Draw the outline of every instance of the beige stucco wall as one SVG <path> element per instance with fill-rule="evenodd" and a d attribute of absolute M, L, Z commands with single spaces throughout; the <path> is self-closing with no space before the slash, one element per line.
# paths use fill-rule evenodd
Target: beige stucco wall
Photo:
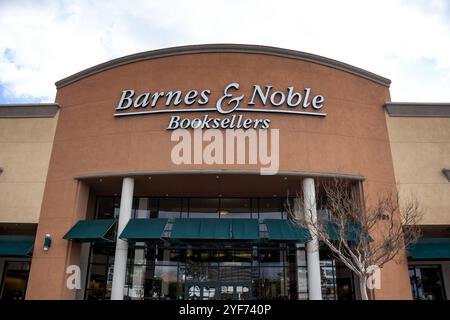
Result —
<path fill-rule="evenodd" d="M 4 169 L 0 176 L 0 223 L 8 222 L 23 223 L 38 223 L 44 189 L 57 120 L 57 116 L 49 118 L 0 118 L 0 168 Z"/>
<path fill-rule="evenodd" d="M 450 224 L 450 183 L 442 171 L 443 168 L 450 168 L 450 118 L 403 117 L 391 117 L 386 113 L 392 155 L 396 180 L 402 196 L 416 195 L 424 214 L 421 224 Z"/>

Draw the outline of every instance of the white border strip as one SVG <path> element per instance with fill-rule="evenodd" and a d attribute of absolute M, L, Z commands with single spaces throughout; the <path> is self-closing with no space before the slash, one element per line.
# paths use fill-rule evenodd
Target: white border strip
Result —
<path fill-rule="evenodd" d="M 145 114 L 159 114 L 164 113 L 199 112 L 214 112 L 218 110 L 215 108 L 195 108 L 191 109 L 181 109 L 159 110 L 154 110 L 133 112 L 129 112 L 115 113 L 114 116 L 116 117 L 125 116 L 129 116 Z M 260 109 L 242 108 L 238 108 L 234 111 L 239 112 L 239 111 L 244 112 L 249 112 L 272 113 L 277 113 L 288 114 L 301 115 L 322 116 L 326 116 L 326 113 L 321 112 L 319 113 L 308 112 L 298 111 L 282 110 Z M 223 115 L 228 115 L 227 113 Z"/>
<path fill-rule="evenodd" d="M 271 113 L 282 113 L 286 114 L 305 115 L 322 116 L 326 116 L 326 113 L 321 112 L 320 114 L 318 111 L 318 113 L 299 111 L 294 111 L 286 110 L 280 109 L 282 110 L 262 109 L 240 108 L 237 108 L 236 111 L 251 112 Z"/>

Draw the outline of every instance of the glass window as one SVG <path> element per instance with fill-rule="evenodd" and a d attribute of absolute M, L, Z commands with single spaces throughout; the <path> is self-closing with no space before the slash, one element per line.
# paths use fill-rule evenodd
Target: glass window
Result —
<path fill-rule="evenodd" d="M 336 276 L 337 294 L 338 300 L 352 300 L 353 298 L 353 278 L 352 273 L 348 268 L 341 266 L 337 263 L 336 264 Z"/>
<path fill-rule="evenodd" d="M 288 260 L 289 262 L 294 264 L 297 266 L 306 266 L 306 253 L 304 245 L 298 244 L 295 246 L 289 246 L 288 249 Z"/>
<path fill-rule="evenodd" d="M 27 284 L 29 273 L 30 261 L 20 261 L 16 262 L 12 261 L 6 261 L 5 266 L 2 284 L 3 288 L 1 294 L 0 299 L 5 300 L 24 300 L 26 291 Z"/>
<path fill-rule="evenodd" d="M 234 250 L 233 253 L 233 261 L 236 262 L 240 263 L 240 265 L 244 265 L 244 263 L 251 263 L 252 261 L 252 251 L 248 250 Z"/>
<path fill-rule="evenodd" d="M 444 285 L 443 285 L 441 269 L 440 265 L 422 265 L 418 266 L 409 266 L 409 272 L 413 297 L 416 300 L 445 300 Z"/>
<path fill-rule="evenodd" d="M 281 266 L 272 266 L 270 267 L 264 267 L 260 268 L 260 272 L 261 284 L 260 288 L 261 292 L 261 296 L 260 299 L 288 299 L 288 292 L 286 284 L 285 268 Z"/>
<path fill-rule="evenodd" d="M 205 249 L 187 249 L 186 252 L 186 261 L 199 262 L 207 263 L 212 262 L 217 262 L 216 257 L 215 255 L 211 254 L 211 250 Z"/>
<path fill-rule="evenodd" d="M 299 298 L 299 300 L 301 300 L 302 294 L 307 294 L 308 290 L 307 282 L 308 284 L 307 277 L 307 269 L 305 268 L 298 268 L 298 275 L 297 273 L 298 278 L 297 280 L 298 282 L 297 287 Z"/>
<path fill-rule="evenodd" d="M 320 263 L 321 278 L 322 288 L 322 296 L 323 300 L 336 300 L 336 281 L 334 275 L 334 264 L 332 260 L 321 260 Z"/>
<path fill-rule="evenodd" d="M 229 198 L 224 198 L 220 200 L 220 209 L 219 213 L 221 218 L 251 218 L 251 199 Z"/>
<path fill-rule="evenodd" d="M 178 261 L 179 250 L 167 248 L 158 247 L 157 251 L 156 252 L 156 261 L 161 264 L 167 265 L 171 264 L 172 265 L 176 265 Z"/>
<path fill-rule="evenodd" d="M 115 246 L 110 244 L 99 244 L 101 243 L 93 245 L 89 270 L 88 282 L 86 288 L 86 298 L 89 300 L 98 300 L 109 299 L 110 297 L 112 285 L 113 267 L 115 250 Z"/>
<path fill-rule="evenodd" d="M 308 299 L 307 272 L 304 245 L 295 244 L 259 247 L 254 245 L 248 246 L 235 244 L 229 245 L 223 243 L 211 244 L 182 244 L 142 243 L 138 245 L 130 245 L 128 252 L 127 274 L 125 288 L 125 294 L 127 299 L 173 299 L 192 298 L 197 286 L 200 299 L 220 298 L 221 287 L 232 287 L 230 295 L 235 299 L 241 298 L 272 299 Z M 114 245 L 99 243 L 94 245 L 91 256 L 86 294 L 87 299 L 109 299 L 111 292 L 114 256 Z M 352 274 L 331 258 L 322 249 L 321 258 L 322 287 L 324 299 L 348 299 L 353 298 L 354 287 Z M 417 273 L 424 275 L 420 268 Z"/>
<path fill-rule="evenodd" d="M 219 218 L 219 198 L 191 198 L 189 202 L 189 218 Z"/>
<path fill-rule="evenodd" d="M 260 199 L 259 200 L 259 218 L 262 219 L 281 219 L 282 217 L 282 213 L 281 202 L 280 198 L 262 198 Z"/>
<path fill-rule="evenodd" d="M 181 198 L 160 198 L 159 201 L 159 205 L 158 218 L 180 218 L 180 215 L 182 207 L 182 203 Z"/>
<path fill-rule="evenodd" d="M 178 270 L 177 266 L 164 266 L 156 265 L 153 272 L 153 277 L 149 281 L 149 292 L 147 293 L 151 299 L 177 299 L 178 293 L 178 287 L 177 274 Z"/>
<path fill-rule="evenodd" d="M 145 218 L 157 218 L 158 212 L 158 198 L 140 197 L 135 199 L 134 204 L 134 218 L 144 219 Z"/>
<path fill-rule="evenodd" d="M 294 198 L 285 198 L 283 199 L 282 200 L 282 209 L 281 207 L 282 213 L 282 219 L 288 219 L 288 210 L 295 211 Z"/>
<path fill-rule="evenodd" d="M 284 260 L 285 252 L 285 251 L 279 248 L 275 248 L 271 249 L 260 249 L 259 252 L 259 257 L 260 263 L 262 266 L 267 265 L 282 265 Z"/>
<path fill-rule="evenodd" d="M 111 219 L 118 218 L 119 214 L 120 204 L 120 198 L 118 197 L 98 197 L 97 200 L 97 219 Z"/>
<path fill-rule="evenodd" d="M 322 292 L 322 296 L 324 300 L 349 300 L 355 298 L 355 285 L 353 275 L 346 266 L 342 264 L 339 260 L 335 259 L 328 248 L 322 246 L 319 251 L 320 257 L 321 272 Z"/>

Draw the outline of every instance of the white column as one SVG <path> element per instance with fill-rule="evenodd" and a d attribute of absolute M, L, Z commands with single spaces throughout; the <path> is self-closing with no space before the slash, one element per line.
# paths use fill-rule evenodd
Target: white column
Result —
<path fill-rule="evenodd" d="M 296 271 L 297 277 L 297 299 L 300 299 L 302 293 L 305 293 L 304 287 L 305 287 L 304 271 L 300 267 L 305 267 L 305 250 L 301 250 L 302 246 L 302 243 L 296 243 L 296 261 L 297 273 Z M 294 201 L 294 210 L 295 218 L 299 220 L 305 215 L 301 210 L 302 207 L 300 199 L 296 198 Z"/>
<path fill-rule="evenodd" d="M 306 243 L 307 262 L 308 278 L 308 282 L 309 300 L 322 300 L 321 287 L 320 262 L 319 253 L 319 242 L 315 233 L 311 232 L 312 240 Z M 302 184 L 303 190 L 304 206 L 305 212 L 304 212 L 306 221 L 314 224 L 317 220 L 316 200 L 315 193 L 315 186 L 313 178 L 305 178 Z"/>
<path fill-rule="evenodd" d="M 145 251 L 143 247 L 145 244 L 145 242 L 136 242 L 136 246 L 140 246 L 134 250 L 134 262 L 135 264 L 133 270 L 132 278 L 131 299 L 143 299 L 144 295 L 144 286 L 146 266 Z M 141 219 L 146 219 L 150 218 L 149 205 L 149 198 L 143 197 L 139 199 L 138 206 L 136 214 L 136 218 Z"/>
<path fill-rule="evenodd" d="M 127 241 L 119 239 L 119 236 L 131 218 L 134 187 L 134 178 L 126 177 L 123 180 L 119 215 L 117 235 L 115 255 L 112 287 L 111 300 L 123 300 L 124 296 L 124 290 L 126 274 L 126 270 L 128 247 Z"/>

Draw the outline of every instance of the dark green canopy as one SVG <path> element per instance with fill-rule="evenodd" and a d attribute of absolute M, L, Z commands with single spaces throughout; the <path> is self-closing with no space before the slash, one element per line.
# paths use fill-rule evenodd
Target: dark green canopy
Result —
<path fill-rule="evenodd" d="M 115 241 L 114 233 L 117 220 L 113 219 L 102 219 L 100 220 L 82 220 L 77 222 L 63 237 L 64 239 L 69 240 L 74 240 L 82 242 L 103 241 L 107 241 L 111 242 Z"/>
<path fill-rule="evenodd" d="M 355 223 L 348 223 L 345 227 L 344 234 L 347 241 L 357 241 L 360 239 L 361 227 L 359 224 Z M 333 222 L 328 222 L 327 229 L 328 227 L 328 232 L 329 240 L 339 240 L 340 238 L 340 232 L 338 224 Z"/>
<path fill-rule="evenodd" d="M 259 224 L 257 220 L 253 219 L 215 219 L 199 218 L 197 219 L 174 219 L 170 238 L 175 239 L 206 239 L 229 240 L 259 240 Z"/>
<path fill-rule="evenodd" d="M 121 239 L 126 239 L 130 241 L 142 241 L 161 238 L 168 220 L 169 219 L 131 219 L 126 226 L 120 236 Z"/>
<path fill-rule="evenodd" d="M 35 238 L 32 236 L 7 235 L 2 235 L 0 238 L 0 256 L 9 256 L 22 257 L 31 256 Z"/>
<path fill-rule="evenodd" d="M 266 224 L 268 233 L 268 240 L 286 240 L 300 241 L 305 242 L 310 240 L 311 236 L 309 230 L 301 227 L 289 220 L 266 219 L 262 222 Z"/>
<path fill-rule="evenodd" d="M 408 251 L 408 256 L 413 260 L 446 260 L 450 259 L 450 238 L 423 238 L 414 244 L 409 246 Z"/>

